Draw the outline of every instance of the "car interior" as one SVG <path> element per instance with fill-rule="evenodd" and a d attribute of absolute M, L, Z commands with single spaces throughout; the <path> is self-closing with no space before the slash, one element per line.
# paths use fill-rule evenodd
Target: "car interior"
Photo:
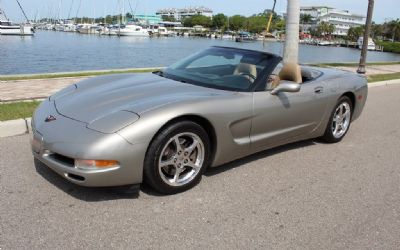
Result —
<path fill-rule="evenodd" d="M 187 82 L 192 80 L 212 86 L 237 90 L 246 90 L 251 86 L 260 75 L 263 70 L 270 65 L 272 57 L 264 56 L 266 55 L 249 54 L 242 52 L 227 52 L 223 50 L 214 49 L 209 52 L 200 54 L 179 64 L 173 66 L 166 71 L 171 74 L 180 76 Z M 320 75 L 309 68 L 300 66 L 296 64 L 287 63 L 278 65 L 270 76 L 266 88 L 268 90 L 274 89 L 283 81 L 289 81 L 301 84 L 311 81 Z"/>
<path fill-rule="evenodd" d="M 305 84 L 316 79 L 322 75 L 322 72 L 307 67 L 303 67 L 297 64 L 289 63 L 284 65 L 280 64 L 278 65 L 270 76 L 268 82 L 267 86 L 267 90 L 271 90 L 275 88 L 283 81 L 289 81 L 301 84 Z"/>

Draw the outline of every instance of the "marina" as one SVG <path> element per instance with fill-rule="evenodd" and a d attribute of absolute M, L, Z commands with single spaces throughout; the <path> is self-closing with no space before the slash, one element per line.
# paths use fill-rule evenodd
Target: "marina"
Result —
<path fill-rule="evenodd" d="M 0 36 L 0 54 L 3 64 L 0 70 L 0 75 L 62 72 L 109 69 L 134 68 L 168 66 L 179 58 L 183 58 L 192 53 L 211 46 L 222 46 L 235 47 L 266 51 L 282 55 L 283 51 L 283 43 L 274 41 L 257 41 L 246 43 L 238 43 L 231 39 L 215 39 L 177 36 L 173 37 L 128 37 L 89 35 L 67 32 L 39 31 L 32 37 L 6 36 Z M 359 60 L 360 53 L 358 49 L 335 47 L 316 46 L 300 44 L 300 63 L 324 63 L 355 62 Z M 400 54 L 370 51 L 368 58 L 368 62 L 400 61 Z"/>

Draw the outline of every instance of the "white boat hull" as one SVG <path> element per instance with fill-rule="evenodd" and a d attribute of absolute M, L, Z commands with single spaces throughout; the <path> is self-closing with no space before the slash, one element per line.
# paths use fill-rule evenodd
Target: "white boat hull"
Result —
<path fill-rule="evenodd" d="M 140 32 L 130 31 L 126 31 L 120 30 L 122 31 L 116 31 L 117 35 L 122 36 L 128 36 L 143 37 L 147 37 L 149 36 L 148 32 Z"/>
<path fill-rule="evenodd" d="M 126 25 L 126 27 L 121 28 L 116 31 L 118 36 L 126 36 L 143 37 L 149 37 L 150 35 L 148 30 L 136 25 Z"/>
<path fill-rule="evenodd" d="M 3 35 L 15 35 L 26 36 L 30 36 L 34 35 L 34 32 L 32 27 L 30 26 L 0 26 L 0 34 Z"/>

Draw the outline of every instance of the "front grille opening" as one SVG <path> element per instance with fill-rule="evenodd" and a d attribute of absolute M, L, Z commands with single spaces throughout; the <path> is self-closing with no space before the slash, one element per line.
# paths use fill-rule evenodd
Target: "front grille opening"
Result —
<path fill-rule="evenodd" d="M 74 159 L 71 158 L 66 156 L 55 153 L 54 153 L 50 155 L 51 158 L 56 161 L 68 166 L 73 167 L 74 167 Z"/>
<path fill-rule="evenodd" d="M 78 181 L 83 181 L 81 182 L 85 181 L 85 178 L 81 176 L 69 173 L 66 174 L 68 178 Z"/>

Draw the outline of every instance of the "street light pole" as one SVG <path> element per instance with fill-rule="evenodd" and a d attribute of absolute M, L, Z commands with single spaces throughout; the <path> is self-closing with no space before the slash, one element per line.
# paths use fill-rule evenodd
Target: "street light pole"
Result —
<path fill-rule="evenodd" d="M 365 74 L 366 72 L 366 60 L 368 48 L 370 33 L 372 23 L 372 19 L 374 6 L 374 0 L 369 0 L 368 8 L 368 12 L 366 21 L 364 37 L 363 39 L 363 43 L 360 60 L 359 67 L 357 71 L 357 73 L 361 74 Z"/>

